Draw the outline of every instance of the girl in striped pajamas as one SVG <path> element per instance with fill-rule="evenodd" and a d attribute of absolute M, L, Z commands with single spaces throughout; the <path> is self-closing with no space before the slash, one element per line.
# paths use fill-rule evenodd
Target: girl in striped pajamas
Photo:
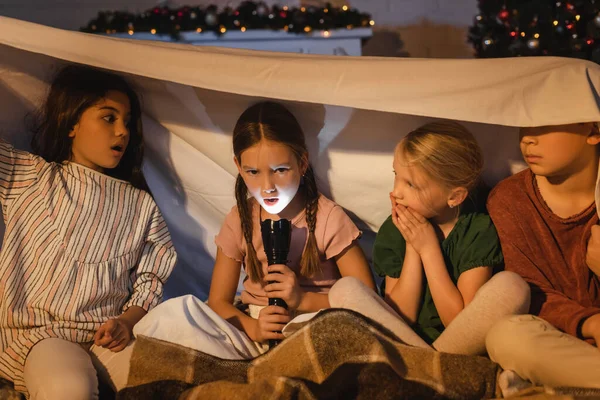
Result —
<path fill-rule="evenodd" d="M 98 397 L 98 375 L 116 390 L 125 386 L 129 369 L 134 325 L 161 300 L 164 285 L 176 261 L 176 255 L 165 223 L 145 184 L 141 169 L 143 152 L 140 104 L 136 94 L 123 78 L 106 72 L 79 66 L 67 66 L 60 71 L 52 84 L 33 137 L 32 146 L 35 154 L 17 150 L 0 142 L 0 199 L 6 229 L 0 259 L 0 375 L 13 381 L 16 389 L 35 399 L 92 399 Z"/>

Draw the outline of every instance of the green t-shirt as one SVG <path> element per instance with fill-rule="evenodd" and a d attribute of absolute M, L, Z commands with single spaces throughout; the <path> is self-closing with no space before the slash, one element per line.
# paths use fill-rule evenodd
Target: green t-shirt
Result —
<path fill-rule="evenodd" d="M 481 213 L 465 213 L 460 216 L 455 226 L 446 239 L 441 242 L 441 248 L 450 277 L 456 286 L 460 274 L 473 268 L 484 266 L 493 268 L 495 273 L 503 268 L 503 258 L 499 241 L 496 230 L 489 216 Z M 376 237 L 373 254 L 374 266 L 376 272 L 379 276 L 396 278 L 400 276 L 403 264 L 406 247 L 406 242 L 392 221 L 391 215 L 382 225 Z M 415 330 L 422 338 L 430 344 L 438 338 L 444 328 L 435 305 L 428 284 L 424 281 L 424 294 L 416 325 Z M 385 289 L 385 279 L 382 284 L 382 294 Z"/>

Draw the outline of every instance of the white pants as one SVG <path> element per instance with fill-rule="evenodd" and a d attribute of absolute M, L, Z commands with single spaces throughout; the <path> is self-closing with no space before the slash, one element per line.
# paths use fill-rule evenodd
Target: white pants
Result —
<path fill-rule="evenodd" d="M 228 322 L 211 309 L 208 305 L 192 295 L 187 295 L 165 301 L 150 311 L 134 328 L 134 335 L 143 335 L 174 343 L 225 359 L 251 359 L 265 352 L 266 348 L 261 344 L 253 341 L 243 332 Z"/>
<path fill-rule="evenodd" d="M 545 320 L 531 315 L 520 315 L 504 319 L 493 326 L 489 333 L 486 341 L 487 349 L 491 359 L 499 364 L 506 370 L 511 370 L 515 372 L 521 377 L 539 385 L 544 385 L 552 387 L 575 387 L 600 388 L 600 349 L 585 342 L 575 337 L 558 330 Z"/>
<path fill-rule="evenodd" d="M 41 341 L 32 348 L 26 360 L 24 371 L 24 380 L 31 399 L 36 400 L 79 400 L 98 399 L 98 377 L 117 391 L 125 387 L 129 373 L 129 365 L 133 347 L 133 340 L 122 352 L 114 353 L 107 349 L 93 345 L 86 351 L 87 346 L 61 339 L 50 338 Z"/>
<path fill-rule="evenodd" d="M 470 355 L 485 354 L 485 338 L 493 324 L 508 315 L 521 314 L 528 312 L 530 301 L 530 290 L 528 284 L 518 275 L 511 272 L 504 271 L 495 275 L 479 289 L 471 303 L 460 312 L 432 345 L 438 351 L 450 353 Z M 406 344 L 426 348 L 430 347 L 380 296 L 353 277 L 344 277 L 334 284 L 329 293 L 329 303 L 332 308 L 343 308 L 352 310 L 370 318 L 387 328 Z"/>

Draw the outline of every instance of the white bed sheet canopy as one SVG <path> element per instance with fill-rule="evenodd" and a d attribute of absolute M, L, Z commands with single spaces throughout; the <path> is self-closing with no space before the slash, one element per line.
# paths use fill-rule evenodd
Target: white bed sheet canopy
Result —
<path fill-rule="evenodd" d="M 483 148 L 486 161 L 484 179 L 491 185 L 507 175 L 521 162 L 516 127 L 599 121 L 600 66 L 581 60 L 556 58 L 523 58 L 484 60 L 447 60 L 317 56 L 249 51 L 119 39 L 56 29 L 0 16 L 0 136 L 18 147 L 28 149 L 29 139 L 25 116 L 40 104 L 57 67 L 71 61 L 124 73 L 133 81 L 142 96 L 147 154 L 144 171 L 155 198 L 169 225 L 179 256 L 179 263 L 167 286 L 167 297 L 191 292 L 205 299 L 208 290 L 215 251 L 214 238 L 226 214 L 234 204 L 233 190 L 236 173 L 231 146 L 231 133 L 236 120 L 246 107 L 262 99 L 280 100 L 296 115 L 305 131 L 309 145 L 311 162 L 316 169 L 321 190 L 347 210 L 367 233 L 364 248 L 369 251 L 369 231 L 375 231 L 389 214 L 388 196 L 393 180 L 391 161 L 394 146 L 401 137 L 412 129 L 432 119 L 445 118 L 461 121 L 475 133 Z"/>

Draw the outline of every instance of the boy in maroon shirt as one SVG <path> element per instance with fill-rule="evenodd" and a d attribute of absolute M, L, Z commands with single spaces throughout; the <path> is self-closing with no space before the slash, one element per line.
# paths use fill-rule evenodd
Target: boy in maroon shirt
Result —
<path fill-rule="evenodd" d="M 595 123 L 579 123 L 569 125 L 522 128 L 520 132 L 520 148 L 530 168 L 503 181 L 492 191 L 488 200 L 488 209 L 499 235 L 505 260 L 505 268 L 521 275 L 530 285 L 532 292 L 530 312 L 535 315 L 515 316 L 497 323 L 487 336 L 487 349 L 490 357 L 504 368 L 533 383 L 556 387 L 569 386 L 600 388 L 600 277 L 600 230 L 595 202 L 595 191 L 598 175 L 600 134 Z"/>

